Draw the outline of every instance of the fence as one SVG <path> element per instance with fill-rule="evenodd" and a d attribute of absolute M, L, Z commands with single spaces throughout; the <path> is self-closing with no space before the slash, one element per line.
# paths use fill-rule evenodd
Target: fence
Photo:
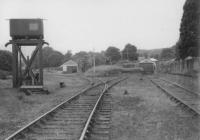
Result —
<path fill-rule="evenodd" d="M 166 61 L 162 61 L 158 62 L 157 66 L 157 70 L 160 72 L 164 72 L 180 74 L 195 73 L 200 73 L 200 57 L 196 57 L 194 58 L 183 60 L 176 61 L 174 60 Z"/>

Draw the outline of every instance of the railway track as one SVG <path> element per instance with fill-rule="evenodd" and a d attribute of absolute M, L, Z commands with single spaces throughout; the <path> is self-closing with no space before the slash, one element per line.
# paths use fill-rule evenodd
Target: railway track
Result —
<path fill-rule="evenodd" d="M 150 78 L 151 82 L 154 84 L 166 94 L 171 100 L 175 102 L 186 110 L 191 112 L 192 113 L 197 116 L 200 116 L 200 96 L 196 93 L 190 90 L 183 87 L 178 84 L 162 78 Z"/>
<path fill-rule="evenodd" d="M 19 140 L 17 139 L 24 140 L 57 140 L 55 139 L 64 140 L 71 140 L 86 139 L 88 135 L 88 130 L 89 126 L 91 126 L 94 114 L 98 109 L 99 105 L 102 101 L 104 94 L 110 87 L 124 79 L 117 79 L 119 80 L 114 79 L 114 80 L 103 82 L 105 83 L 100 83 L 93 86 L 83 91 L 72 97 L 68 100 L 63 102 L 49 111 L 43 115 L 39 117 L 30 123 L 13 134 L 4 140 Z"/>
<path fill-rule="evenodd" d="M 95 106 L 88 119 L 84 129 L 79 140 L 109 140 L 110 138 L 109 132 L 110 132 L 111 111 L 112 109 L 111 96 L 112 95 L 104 93 L 106 94 L 102 94 L 102 95 L 97 102 Z M 123 80 L 127 79 L 128 78 L 124 78 L 120 80 L 119 80 L 110 86 L 108 87 L 106 91 L 110 89 L 110 88 Z"/>
<path fill-rule="evenodd" d="M 111 96 L 112 95 L 106 94 L 103 98 L 101 103 L 100 103 L 98 108 L 95 112 L 93 116 L 91 122 L 90 120 L 90 125 L 87 130 L 87 132 L 84 137 L 85 140 L 109 140 L 110 138 L 110 128 L 111 114 L 112 106 L 111 101 L 112 103 Z"/>
<path fill-rule="evenodd" d="M 200 97 L 199 93 L 196 92 L 192 90 L 188 89 L 181 85 L 175 82 L 173 82 L 169 80 L 162 78 L 159 79 L 166 82 L 167 82 L 171 84 L 180 88 L 181 88 L 189 93 L 193 94 L 198 97 Z"/>

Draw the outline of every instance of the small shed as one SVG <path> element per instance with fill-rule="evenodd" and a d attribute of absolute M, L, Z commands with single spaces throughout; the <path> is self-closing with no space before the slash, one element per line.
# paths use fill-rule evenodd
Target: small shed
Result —
<path fill-rule="evenodd" d="M 144 72 L 147 73 L 154 73 L 156 69 L 156 65 L 154 61 L 153 63 L 153 61 L 149 59 L 145 59 L 145 60 L 139 62 L 139 67 L 143 68 Z"/>
<path fill-rule="evenodd" d="M 157 62 L 158 60 L 154 58 L 151 58 L 149 59 L 153 62 Z"/>
<path fill-rule="evenodd" d="M 61 65 L 63 72 L 70 73 L 77 73 L 78 71 L 78 65 L 75 61 L 71 60 L 68 61 Z"/>

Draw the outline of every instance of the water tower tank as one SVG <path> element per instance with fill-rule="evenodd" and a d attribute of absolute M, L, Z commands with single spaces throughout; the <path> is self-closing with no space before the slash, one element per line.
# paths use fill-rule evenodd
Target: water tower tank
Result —
<path fill-rule="evenodd" d="M 43 32 L 43 20 L 41 19 L 10 19 L 10 36 L 14 39 L 42 39 L 44 37 Z"/>

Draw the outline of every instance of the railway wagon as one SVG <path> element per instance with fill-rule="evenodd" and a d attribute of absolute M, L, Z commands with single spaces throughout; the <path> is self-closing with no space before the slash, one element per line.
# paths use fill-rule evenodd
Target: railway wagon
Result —
<path fill-rule="evenodd" d="M 149 73 L 153 74 L 155 72 L 156 66 L 154 62 L 140 62 L 139 65 L 139 67 L 143 68 L 143 72 L 145 73 Z"/>

